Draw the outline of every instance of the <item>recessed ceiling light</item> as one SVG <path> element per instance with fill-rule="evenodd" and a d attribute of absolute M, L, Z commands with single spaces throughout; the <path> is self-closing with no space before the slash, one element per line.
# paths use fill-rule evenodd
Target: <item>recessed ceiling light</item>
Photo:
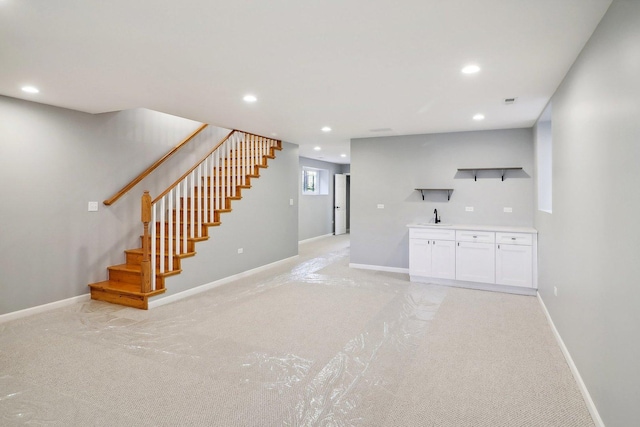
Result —
<path fill-rule="evenodd" d="M 345 154 L 341 154 L 340 157 L 344 157 L 343 158 L 348 156 Z"/>
<path fill-rule="evenodd" d="M 257 100 L 256 96 L 250 94 L 243 96 L 243 100 L 248 103 L 253 103 L 257 101 Z"/>
<path fill-rule="evenodd" d="M 482 114 L 477 114 L 473 116 L 473 120 L 480 121 L 485 119 L 485 116 Z"/>
<path fill-rule="evenodd" d="M 319 146 L 317 146 L 315 147 L 314 148 L 315 151 L 320 151 L 321 149 L 321 147 Z"/>
<path fill-rule="evenodd" d="M 476 73 L 480 71 L 480 67 L 478 65 L 472 64 L 473 65 L 468 65 L 464 67 L 461 71 L 466 74 L 472 74 Z"/>
<path fill-rule="evenodd" d="M 23 88 L 22 86 L 22 91 L 29 93 L 36 94 L 34 93 L 39 93 L 39 89 L 35 88 L 37 87 L 29 86 L 24 86 Z"/>
<path fill-rule="evenodd" d="M 324 132 L 330 132 L 332 129 L 330 127 L 326 126 L 321 129 Z"/>

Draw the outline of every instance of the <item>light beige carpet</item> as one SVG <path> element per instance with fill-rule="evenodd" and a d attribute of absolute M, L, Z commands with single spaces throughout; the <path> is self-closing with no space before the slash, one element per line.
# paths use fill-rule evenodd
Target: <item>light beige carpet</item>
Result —
<path fill-rule="evenodd" d="M 91 301 L 0 325 L 0 425 L 121 426 L 166 426 L 189 425 L 216 426 L 592 426 L 590 415 L 535 298 L 411 283 L 406 275 L 349 269 L 348 236 L 339 236 L 301 245 L 300 257 L 264 272 L 184 300 L 146 312 Z"/>

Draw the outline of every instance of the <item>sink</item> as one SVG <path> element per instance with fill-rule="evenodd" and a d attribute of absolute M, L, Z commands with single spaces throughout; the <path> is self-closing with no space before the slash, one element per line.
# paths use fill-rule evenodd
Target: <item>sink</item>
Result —
<path fill-rule="evenodd" d="M 432 226 L 436 227 L 445 226 L 450 226 L 453 224 L 449 223 L 442 223 L 442 222 L 437 224 L 432 222 L 428 223 L 419 223 L 416 225 L 423 226 Z"/>

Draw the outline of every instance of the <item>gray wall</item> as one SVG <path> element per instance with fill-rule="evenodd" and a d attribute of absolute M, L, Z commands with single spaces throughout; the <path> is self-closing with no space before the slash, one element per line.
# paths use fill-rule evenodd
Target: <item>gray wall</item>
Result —
<path fill-rule="evenodd" d="M 334 231 L 333 217 L 334 193 L 334 175 L 342 173 L 342 165 L 301 157 L 299 157 L 299 172 L 297 177 L 299 200 L 299 227 L 298 236 L 300 241 L 333 233 Z M 302 170 L 304 166 L 328 170 L 329 180 L 329 194 L 325 195 L 303 195 L 301 178 Z"/>
<path fill-rule="evenodd" d="M 114 205 L 107 207 L 101 203 L 179 142 L 199 126 L 197 122 L 143 109 L 94 115 L 0 96 L 0 180 L 3 184 L 0 213 L 0 314 L 11 312 L 88 293 L 87 284 L 107 279 L 107 266 L 124 262 L 124 249 L 139 247 L 140 224 L 140 196 L 146 188 L 153 196 L 176 179 L 219 140 L 228 130 L 211 127 L 181 150 L 176 156 Z M 87 212 L 87 201 L 99 201 L 99 212 Z M 255 209 L 267 217 L 272 213 L 260 206 Z"/>
<path fill-rule="evenodd" d="M 532 226 L 533 182 L 533 142 L 531 129 L 502 130 L 356 139 L 351 140 L 351 263 L 400 268 L 408 268 L 408 232 L 406 225 L 413 222 L 428 222 L 433 220 L 433 210 L 437 209 L 443 223 Z M 485 172 L 479 175 L 477 183 L 468 172 L 457 172 L 458 168 L 498 166 L 524 167 L 523 171 L 508 172 L 504 183 L 497 172 Z M 424 202 L 416 188 L 454 188 L 449 202 L 445 192 L 426 193 Z M 512 207 L 513 213 L 503 213 L 503 207 Z M 475 212 L 466 212 L 464 207 L 473 207 Z M 377 204 L 383 204 L 385 209 L 378 209 Z"/>
<path fill-rule="evenodd" d="M 553 213 L 535 212 L 535 225 L 539 232 L 539 292 L 589 391 L 607 427 L 640 425 L 640 371 L 637 364 L 640 359 L 640 223 L 639 219 L 640 201 L 638 166 L 640 157 L 640 1 L 614 1 L 612 5 L 552 99 L 553 171 Z M 558 290 L 557 298 L 552 292 L 555 286 Z"/>

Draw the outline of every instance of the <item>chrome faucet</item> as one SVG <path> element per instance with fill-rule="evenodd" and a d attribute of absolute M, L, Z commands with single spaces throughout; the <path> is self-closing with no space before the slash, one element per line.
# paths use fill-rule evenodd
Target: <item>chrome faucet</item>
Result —
<path fill-rule="evenodd" d="M 435 224 L 437 224 L 441 222 L 441 218 L 440 220 L 438 217 L 437 209 L 434 209 L 435 219 Z"/>

